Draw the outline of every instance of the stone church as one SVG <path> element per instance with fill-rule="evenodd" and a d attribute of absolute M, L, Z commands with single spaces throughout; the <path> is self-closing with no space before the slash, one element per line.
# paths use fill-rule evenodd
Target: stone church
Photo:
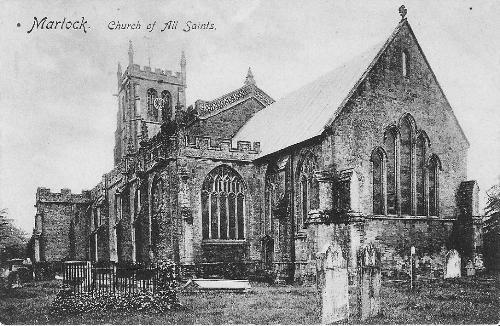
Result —
<path fill-rule="evenodd" d="M 186 106 L 186 58 L 182 53 L 179 72 L 141 67 L 135 63 L 132 43 L 128 52 L 128 66 L 117 70 L 118 105 L 113 167 L 92 190 L 76 194 L 67 189 L 55 194 L 45 187 L 37 189 L 34 239 L 35 261 L 81 260 L 127 262 L 149 262 L 168 258 L 185 266 L 205 263 L 240 262 L 275 271 L 280 279 L 297 282 L 315 274 L 315 254 L 332 239 L 340 243 L 351 272 L 355 274 L 357 250 L 364 244 L 373 243 L 381 248 L 384 272 L 391 276 L 407 270 L 410 246 L 415 246 L 421 270 L 437 276 L 441 273 L 446 250 L 455 248 L 471 260 L 480 252 L 474 234 L 478 215 L 477 184 L 467 180 L 467 152 L 469 143 L 405 16 L 387 39 L 332 71 L 277 101 L 258 87 L 250 69 L 241 87 L 211 101 L 197 100 L 194 105 Z"/>

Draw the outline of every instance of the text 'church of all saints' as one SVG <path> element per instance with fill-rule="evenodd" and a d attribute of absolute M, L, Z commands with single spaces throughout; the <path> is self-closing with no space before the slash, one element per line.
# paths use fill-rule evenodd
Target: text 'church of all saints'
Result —
<path fill-rule="evenodd" d="M 381 249 L 384 274 L 393 275 L 406 270 L 410 247 L 415 245 L 421 269 L 436 276 L 442 272 L 446 250 L 456 248 L 464 260 L 478 261 L 480 244 L 477 240 L 478 216 L 477 184 L 467 180 L 466 162 L 469 144 L 407 20 L 403 18 L 386 40 L 323 76 L 276 101 L 258 87 L 250 70 L 242 86 L 212 101 L 197 100 L 193 106 L 186 107 L 186 57 L 182 54 L 178 73 L 140 66 L 133 61 L 134 51 L 130 43 L 128 65 L 124 71 L 117 65 L 118 108 L 113 167 L 92 190 L 74 194 L 66 188 L 55 194 L 46 188 L 37 188 L 35 225 L 33 237 L 35 261 L 82 260 L 148 263 L 169 258 L 184 267 L 204 263 L 243 263 L 256 269 L 274 270 L 280 280 L 299 281 L 315 274 L 315 254 L 329 241 L 336 240 L 341 246 L 351 273 L 356 269 L 356 251 L 364 244 L 373 243 Z"/>

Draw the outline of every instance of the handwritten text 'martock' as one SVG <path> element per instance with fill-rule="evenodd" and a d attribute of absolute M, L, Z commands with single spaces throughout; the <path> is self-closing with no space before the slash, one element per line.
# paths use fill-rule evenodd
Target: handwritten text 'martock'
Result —
<path fill-rule="evenodd" d="M 85 25 L 89 22 L 83 17 L 79 20 L 67 20 L 65 16 L 62 20 L 46 20 L 49 18 L 45 17 L 39 20 L 37 17 L 34 17 L 32 27 L 27 33 L 31 33 L 34 29 L 49 30 L 61 29 L 62 30 L 66 29 L 67 30 L 73 29 L 74 30 L 81 30 L 86 34 L 88 26 Z"/>

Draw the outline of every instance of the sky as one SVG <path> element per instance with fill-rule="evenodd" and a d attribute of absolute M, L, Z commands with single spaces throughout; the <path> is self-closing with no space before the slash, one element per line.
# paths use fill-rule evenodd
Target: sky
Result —
<path fill-rule="evenodd" d="M 468 157 L 468 178 L 477 180 L 481 190 L 481 204 L 485 204 L 485 190 L 500 180 L 500 25 L 500 1 L 186 1 L 109 1 L 104 4 L 99 1 L 21 1 L 3 0 L 0 4 L 0 42 L 2 51 L 0 64 L 0 208 L 6 208 L 18 226 L 30 233 L 33 227 L 36 188 L 40 185 L 58 193 L 61 188 L 69 188 L 75 193 L 94 187 L 113 166 L 113 152 L 117 107 L 116 96 L 116 73 L 118 61 L 125 68 L 128 61 L 128 41 L 132 40 L 135 52 L 134 61 L 142 66 L 151 63 L 151 67 L 179 71 L 180 51 L 185 50 L 187 62 L 187 105 L 193 104 L 196 99 L 213 99 L 242 86 L 248 67 L 252 68 L 257 85 L 276 100 L 333 69 L 354 55 L 387 38 L 400 20 L 398 8 L 403 3 L 408 10 L 407 17 L 471 145 Z M 46 16 L 48 20 L 87 20 L 86 30 L 35 30 L 29 33 L 35 16 L 40 19 Z M 128 24 L 140 23 L 142 28 L 135 30 L 112 30 L 107 27 L 111 21 Z M 187 21 L 213 24 L 216 29 L 183 31 Z M 177 30 L 159 32 L 169 20 L 179 21 Z M 147 25 L 156 21 L 154 29 L 149 33 Z"/>

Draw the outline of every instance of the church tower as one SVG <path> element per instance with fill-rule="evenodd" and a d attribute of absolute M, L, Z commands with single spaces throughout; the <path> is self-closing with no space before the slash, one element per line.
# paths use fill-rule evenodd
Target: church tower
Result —
<path fill-rule="evenodd" d="M 148 66 L 141 67 L 134 63 L 134 49 L 130 40 L 128 54 L 128 65 L 123 74 L 120 63 L 118 63 L 117 77 L 118 91 L 117 95 L 118 101 L 117 126 L 115 133 L 114 164 L 118 165 L 122 158 L 128 154 L 134 153 L 138 150 L 141 137 L 151 137 L 158 133 L 162 124 L 175 119 L 176 113 L 176 108 L 185 109 L 186 105 L 185 91 L 186 87 L 186 59 L 183 51 L 180 62 L 181 71 L 173 73 L 169 70 L 164 70 L 157 68 L 153 70 Z M 143 134 L 147 129 L 147 135 Z"/>

